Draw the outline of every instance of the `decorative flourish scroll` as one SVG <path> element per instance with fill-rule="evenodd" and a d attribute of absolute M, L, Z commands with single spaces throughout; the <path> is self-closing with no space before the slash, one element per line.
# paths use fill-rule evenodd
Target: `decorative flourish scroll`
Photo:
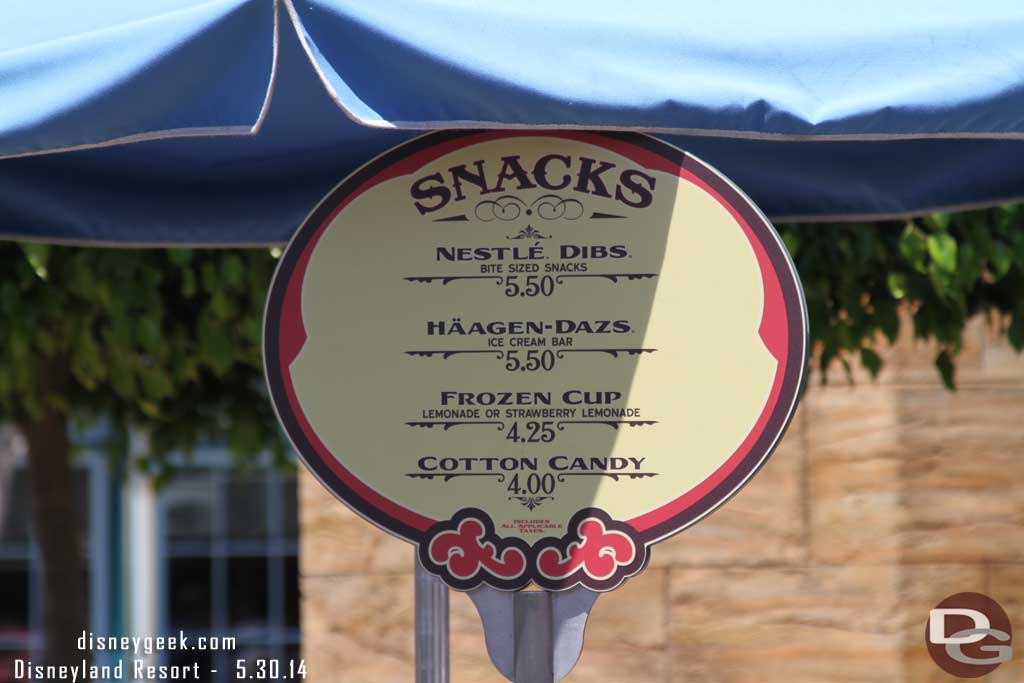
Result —
<path fill-rule="evenodd" d="M 564 284 L 565 280 L 571 278 L 603 278 L 617 284 L 621 279 L 630 280 L 636 280 L 649 279 L 657 277 L 659 273 L 592 273 L 562 274 L 555 277 L 558 284 Z"/>
<path fill-rule="evenodd" d="M 506 369 L 510 371 L 540 370 L 540 366 L 530 367 L 514 358 L 515 350 L 475 349 L 416 349 L 403 351 L 407 356 L 428 358 L 439 357 L 443 360 L 447 360 L 459 355 L 493 355 L 498 360 L 512 359 Z M 658 350 L 654 348 L 575 348 L 571 349 L 560 349 L 556 351 L 543 351 L 552 355 L 555 360 L 564 360 L 567 354 L 594 353 L 603 354 L 616 358 L 654 353 Z M 554 366 L 542 368 L 550 370 Z"/>
<path fill-rule="evenodd" d="M 523 540 L 511 538 L 501 539 L 495 534 L 493 523 L 484 511 L 473 508 L 464 508 L 450 521 L 440 523 L 432 529 L 429 542 L 421 543 L 419 547 L 420 559 L 425 568 L 444 577 L 450 584 L 467 590 L 484 582 L 500 587 L 516 586 L 519 579 L 527 574 L 529 547 Z"/>
<path fill-rule="evenodd" d="M 461 280 L 491 280 L 496 282 L 500 285 L 504 280 L 502 276 L 479 275 L 448 275 L 446 276 L 412 276 L 403 278 L 408 282 L 423 283 L 432 283 L 438 280 L 442 285 L 446 285 L 451 282 Z"/>
<path fill-rule="evenodd" d="M 604 425 L 618 431 L 622 425 L 633 427 L 638 427 L 655 425 L 659 422 L 652 420 L 561 420 L 557 422 L 556 426 L 559 431 L 564 431 L 566 425 L 572 424 L 589 425 Z"/>
<path fill-rule="evenodd" d="M 518 240 L 535 239 L 539 240 L 544 239 L 548 239 L 552 236 L 542 234 L 530 225 L 527 226 L 514 235 L 507 236 L 506 239 L 511 240 Z"/>
<path fill-rule="evenodd" d="M 500 359 L 504 357 L 504 352 L 496 350 L 486 350 L 462 349 L 460 350 L 413 350 L 405 351 L 405 354 L 410 356 L 429 357 L 439 356 L 444 360 L 460 354 L 495 354 Z"/>
<path fill-rule="evenodd" d="M 507 499 L 518 501 L 526 508 L 531 511 L 539 507 L 546 500 L 553 500 L 553 496 L 511 496 Z"/>
<path fill-rule="evenodd" d="M 517 537 L 501 538 L 495 533 L 493 522 L 486 512 L 475 508 L 461 509 L 451 520 L 438 523 L 427 532 L 426 540 L 419 545 L 420 559 L 425 568 L 459 589 L 468 590 L 485 583 L 501 589 L 522 589 L 532 582 L 545 589 L 560 590 L 579 584 L 594 590 L 609 590 L 644 568 L 649 558 L 648 549 L 633 528 L 626 523 L 613 520 L 603 509 L 585 508 L 574 514 L 568 526 L 568 533 L 560 537 L 548 536 L 531 545 Z M 544 497 L 510 497 L 532 510 L 539 506 Z"/>
<path fill-rule="evenodd" d="M 594 515 L 584 517 L 575 527 L 578 540 L 570 542 L 567 548 L 561 550 L 556 546 L 545 547 L 538 553 L 536 562 L 538 570 L 544 577 L 555 580 L 565 580 L 580 570 L 593 580 L 606 581 L 612 578 L 620 567 L 629 567 L 641 552 L 631 535 L 621 530 L 609 529 L 604 518 Z"/>
<path fill-rule="evenodd" d="M 626 281 L 633 281 L 650 279 L 658 277 L 659 273 L 643 272 L 618 272 L 614 273 L 566 273 L 548 276 L 555 285 L 566 285 L 568 280 L 584 278 L 595 278 L 605 280 L 615 284 Z M 404 277 L 405 282 L 430 284 L 439 282 L 443 287 L 452 282 L 461 281 L 490 281 L 501 287 L 508 287 L 510 281 L 507 276 L 495 275 L 418 275 Z M 506 236 L 509 240 L 528 239 L 542 240 L 551 236 L 528 234 L 526 230 L 533 230 L 529 227 L 514 236 Z M 521 292 L 518 294 L 506 292 L 505 296 L 524 296 Z"/>
<path fill-rule="evenodd" d="M 548 194 L 540 197 L 528 204 L 518 197 L 510 195 L 505 195 L 493 200 L 484 200 L 479 202 L 474 209 L 474 213 L 477 219 L 486 222 L 495 220 L 506 221 L 514 221 L 523 216 L 531 217 L 535 216 L 544 220 L 576 220 L 583 216 L 584 210 L 582 203 L 575 199 L 564 199 L 556 195 Z"/>
<path fill-rule="evenodd" d="M 557 358 L 562 359 L 566 353 L 605 353 L 617 359 L 620 355 L 639 355 L 645 353 L 654 353 L 658 349 L 650 348 L 594 348 L 592 349 L 562 349 L 556 352 Z"/>
<path fill-rule="evenodd" d="M 658 476 L 659 473 L 651 472 L 616 472 L 594 471 L 589 471 L 585 472 L 563 472 L 558 474 L 556 478 L 558 482 L 563 483 L 566 481 L 566 477 L 587 476 L 598 476 L 607 477 L 617 482 L 624 477 L 631 479 L 640 479 Z"/>
<path fill-rule="evenodd" d="M 444 482 L 448 482 L 455 478 L 464 477 L 496 477 L 499 483 L 504 483 L 506 477 L 504 473 L 484 472 L 412 472 L 405 475 L 405 476 L 416 479 L 421 479 L 432 480 L 436 478 L 441 478 Z"/>
<path fill-rule="evenodd" d="M 473 421 L 412 421 L 404 423 L 408 426 L 420 428 L 432 429 L 435 427 L 442 427 L 443 431 L 447 431 L 457 426 L 476 425 L 497 425 L 497 431 L 503 431 L 506 424 L 502 421 L 483 421 L 475 420 Z"/>

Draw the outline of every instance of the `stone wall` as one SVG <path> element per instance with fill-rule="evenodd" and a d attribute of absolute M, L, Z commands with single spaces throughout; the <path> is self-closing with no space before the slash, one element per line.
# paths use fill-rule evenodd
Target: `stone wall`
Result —
<path fill-rule="evenodd" d="M 956 394 L 942 389 L 932 366 L 933 350 L 904 338 L 886 354 L 887 365 L 875 383 L 856 367 L 854 387 L 838 372 L 822 388 L 816 376 L 782 445 L 761 473 L 724 507 L 693 528 L 653 548 L 651 567 L 620 589 L 599 599 L 592 613 L 583 657 L 567 681 L 691 682 L 714 683 L 930 682 L 955 680 L 933 665 L 923 645 L 927 611 L 945 596 L 962 591 L 983 591 L 1001 602 L 1024 635 L 1024 362 L 980 320 L 972 323 L 960 361 Z M 301 483 L 301 569 L 303 648 L 311 679 L 320 683 L 413 682 L 412 550 L 349 513 L 306 474 Z M 465 594 L 452 593 L 452 678 L 455 683 L 504 681 L 487 660 L 479 618 Z M 1024 681 L 1024 640 L 1015 659 L 985 679 L 990 683 Z"/>

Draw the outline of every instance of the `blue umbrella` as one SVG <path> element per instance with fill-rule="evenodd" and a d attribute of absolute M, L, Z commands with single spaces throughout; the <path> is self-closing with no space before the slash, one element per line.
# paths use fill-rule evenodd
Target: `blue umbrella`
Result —
<path fill-rule="evenodd" d="M 597 0 L 530 3 L 487 0 L 89 0 L 8 0 L 0 24 L 0 238 L 111 245 L 263 245 L 284 243 L 319 199 L 345 175 L 388 148 L 426 131 L 456 128 L 570 128 L 632 130 L 656 135 L 699 156 L 735 180 L 772 219 L 857 220 L 995 204 L 1024 199 L 1024 4 L 1017 0 L 849 0 L 840 3 L 803 0 L 619 3 Z M 418 576 L 420 623 L 419 650 L 436 655 L 433 671 L 444 671 L 446 595 L 436 581 Z"/>
<path fill-rule="evenodd" d="M 262 0 L 96 0 L 91 3 L 14 1 L 0 24 L 0 235 L 13 238 L 108 244 L 268 244 L 284 242 L 317 200 L 343 176 L 378 153 L 424 131 L 448 128 L 610 128 L 650 132 L 692 152 L 731 176 L 772 218 L 802 220 L 876 218 L 1008 202 L 1024 197 L 1024 43 L 1024 5 L 1015 0 L 809 3 L 803 1 L 637 4 L 577 1 L 541 4 L 443 0 L 377 2 Z"/>

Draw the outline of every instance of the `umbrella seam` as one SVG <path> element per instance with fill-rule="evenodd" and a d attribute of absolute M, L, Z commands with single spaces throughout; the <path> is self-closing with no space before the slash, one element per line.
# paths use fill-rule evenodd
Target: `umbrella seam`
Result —
<path fill-rule="evenodd" d="M 279 0 L 273 0 L 272 58 L 270 72 L 263 102 L 256 121 L 251 125 L 242 125 L 178 128 L 132 134 L 95 142 L 0 155 L 0 161 L 4 160 L 105 148 L 164 139 L 178 139 L 192 137 L 236 137 L 253 136 L 259 132 L 268 115 L 277 80 L 279 56 Z"/>
<path fill-rule="evenodd" d="M 331 84 L 315 58 L 305 32 L 305 28 L 295 8 L 292 0 L 281 0 L 287 9 L 291 22 L 301 46 L 312 68 L 331 99 L 342 112 L 347 117 L 353 122 L 364 127 L 394 128 L 396 126 L 388 125 L 375 126 L 354 114 L 346 105 Z"/>
<path fill-rule="evenodd" d="M 302 21 L 294 5 L 294 0 L 281 0 L 285 5 L 299 41 L 314 71 L 331 99 L 347 118 L 358 125 L 373 129 L 402 130 L 439 130 L 462 129 L 513 130 L 546 129 L 551 130 L 608 130 L 723 138 L 780 141 L 820 142 L 841 141 L 879 141 L 925 139 L 963 139 L 1024 140 L 1024 131 L 1004 132 L 988 132 L 972 131 L 955 133 L 782 133 L 728 129 L 711 129 L 665 126 L 629 126 L 609 124 L 519 123 L 465 119 L 441 121 L 390 121 L 382 118 L 375 120 L 362 118 L 348 107 L 316 60 Z"/>
<path fill-rule="evenodd" d="M 664 126 L 632 126 L 601 124 L 570 124 L 548 123 L 538 124 L 467 120 L 437 121 L 398 121 L 378 122 L 353 119 L 365 127 L 395 130 L 434 130 L 457 129 L 518 130 L 604 130 L 683 135 L 697 137 L 705 137 L 781 141 L 817 142 L 878 141 L 925 139 L 967 139 L 1024 140 L 1024 132 L 988 132 L 970 131 L 950 133 L 783 133 L 729 129 L 711 129 Z M 352 113 L 345 112 L 352 118 Z"/>
<path fill-rule="evenodd" d="M 250 126 L 241 125 L 171 129 L 132 134 L 95 142 L 0 155 L 0 160 L 82 151 L 166 139 L 194 137 L 251 136 L 259 133 L 269 113 L 279 71 L 280 7 L 284 5 L 300 43 L 312 68 L 331 99 L 344 115 L 356 124 L 370 129 L 413 130 L 485 129 L 490 130 L 591 130 L 628 131 L 698 137 L 787 142 L 840 142 L 857 141 L 874 142 L 916 140 L 1024 140 L 1024 132 L 991 132 L 969 131 L 950 133 L 788 133 L 665 126 L 634 126 L 599 124 L 519 123 L 465 119 L 442 121 L 402 121 L 373 120 L 361 118 L 350 109 L 332 86 L 314 56 L 304 27 L 292 0 L 273 0 L 272 62 L 264 100 L 256 121 Z"/>
<path fill-rule="evenodd" d="M 276 82 L 278 77 L 280 34 L 280 4 L 279 0 L 273 0 L 274 15 L 273 17 L 271 70 L 263 104 L 257 119 L 251 130 L 252 135 L 257 134 L 261 129 L 267 117 L 276 87 Z"/>

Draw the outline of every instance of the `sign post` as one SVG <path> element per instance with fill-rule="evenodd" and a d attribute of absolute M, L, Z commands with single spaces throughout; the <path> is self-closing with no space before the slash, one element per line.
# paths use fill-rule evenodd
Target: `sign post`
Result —
<path fill-rule="evenodd" d="M 698 159 L 652 137 L 628 133 L 511 131 L 430 133 L 387 152 L 343 180 L 312 212 L 284 252 L 268 298 L 264 337 L 267 380 L 277 414 L 301 459 L 326 487 L 361 516 L 415 545 L 421 569 L 471 596 L 484 619 L 492 661 L 514 681 L 557 681 L 576 663 L 588 610 L 599 592 L 613 589 L 648 565 L 652 545 L 701 520 L 742 487 L 768 459 L 793 415 L 804 380 L 808 350 L 806 310 L 797 274 L 777 233 L 750 200 L 722 175 Z M 417 584 L 427 602 L 431 594 L 425 578 Z M 557 593 L 514 593 L 530 586 Z"/>
<path fill-rule="evenodd" d="M 449 646 L 449 601 L 448 588 L 440 579 L 424 570 L 418 559 L 414 557 L 415 653 L 416 683 L 448 683 L 450 671 Z"/>

